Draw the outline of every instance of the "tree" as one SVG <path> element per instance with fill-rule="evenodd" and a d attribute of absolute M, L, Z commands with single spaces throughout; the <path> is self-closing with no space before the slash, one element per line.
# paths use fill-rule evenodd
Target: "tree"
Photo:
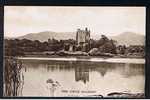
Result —
<path fill-rule="evenodd" d="M 115 46 L 116 43 L 117 42 L 111 39 L 110 41 L 105 35 L 102 35 L 100 40 L 98 41 L 97 45 L 99 48 L 100 52 L 107 53 L 111 53 L 115 54 L 116 52 L 116 44 Z"/>

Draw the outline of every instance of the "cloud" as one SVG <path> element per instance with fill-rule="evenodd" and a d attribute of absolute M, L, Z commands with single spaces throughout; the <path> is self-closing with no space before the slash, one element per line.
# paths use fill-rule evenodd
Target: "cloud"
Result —
<path fill-rule="evenodd" d="M 33 33 L 37 32 L 50 30 L 51 31 L 57 31 L 61 32 L 72 31 L 76 31 L 77 28 L 82 28 L 89 27 L 91 30 L 93 34 L 101 34 L 99 33 L 108 34 L 118 34 L 126 31 L 130 31 L 135 32 L 141 34 L 145 34 L 145 16 L 146 16 L 144 7 L 54 7 L 50 6 L 50 7 L 46 6 L 42 7 L 36 6 L 5 6 L 4 11 L 4 28 L 5 36 L 20 36 L 29 33 L 33 32 Z"/>

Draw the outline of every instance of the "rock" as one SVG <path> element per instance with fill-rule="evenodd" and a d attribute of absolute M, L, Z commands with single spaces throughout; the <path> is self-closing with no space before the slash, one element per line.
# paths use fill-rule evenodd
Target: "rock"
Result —
<path fill-rule="evenodd" d="M 92 56 L 97 54 L 98 52 L 98 48 L 94 48 L 92 49 L 87 53 Z"/>
<path fill-rule="evenodd" d="M 56 53 L 57 55 L 62 56 L 88 56 L 88 53 L 80 51 L 73 52 L 67 51 L 60 51 Z"/>
<path fill-rule="evenodd" d="M 50 51 L 46 51 L 42 53 L 45 55 L 54 55 L 56 53 L 54 52 Z"/>

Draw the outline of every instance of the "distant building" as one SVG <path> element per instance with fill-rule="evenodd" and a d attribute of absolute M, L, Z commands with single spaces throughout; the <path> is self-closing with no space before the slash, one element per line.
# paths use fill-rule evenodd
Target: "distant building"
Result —
<path fill-rule="evenodd" d="M 77 45 L 80 46 L 82 51 L 86 51 L 86 49 L 89 49 L 88 44 L 89 46 L 90 36 L 90 29 L 89 31 L 86 27 L 85 30 L 78 29 L 76 33 L 76 37 Z"/>

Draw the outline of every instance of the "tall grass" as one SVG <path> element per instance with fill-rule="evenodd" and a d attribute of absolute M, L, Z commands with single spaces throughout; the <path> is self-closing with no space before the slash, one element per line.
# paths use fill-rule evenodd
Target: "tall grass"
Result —
<path fill-rule="evenodd" d="M 5 57 L 4 70 L 4 96 L 18 96 L 22 95 L 22 90 L 24 82 L 24 77 L 21 69 L 22 69 L 23 66 L 21 61 L 18 60 L 12 57 Z"/>

